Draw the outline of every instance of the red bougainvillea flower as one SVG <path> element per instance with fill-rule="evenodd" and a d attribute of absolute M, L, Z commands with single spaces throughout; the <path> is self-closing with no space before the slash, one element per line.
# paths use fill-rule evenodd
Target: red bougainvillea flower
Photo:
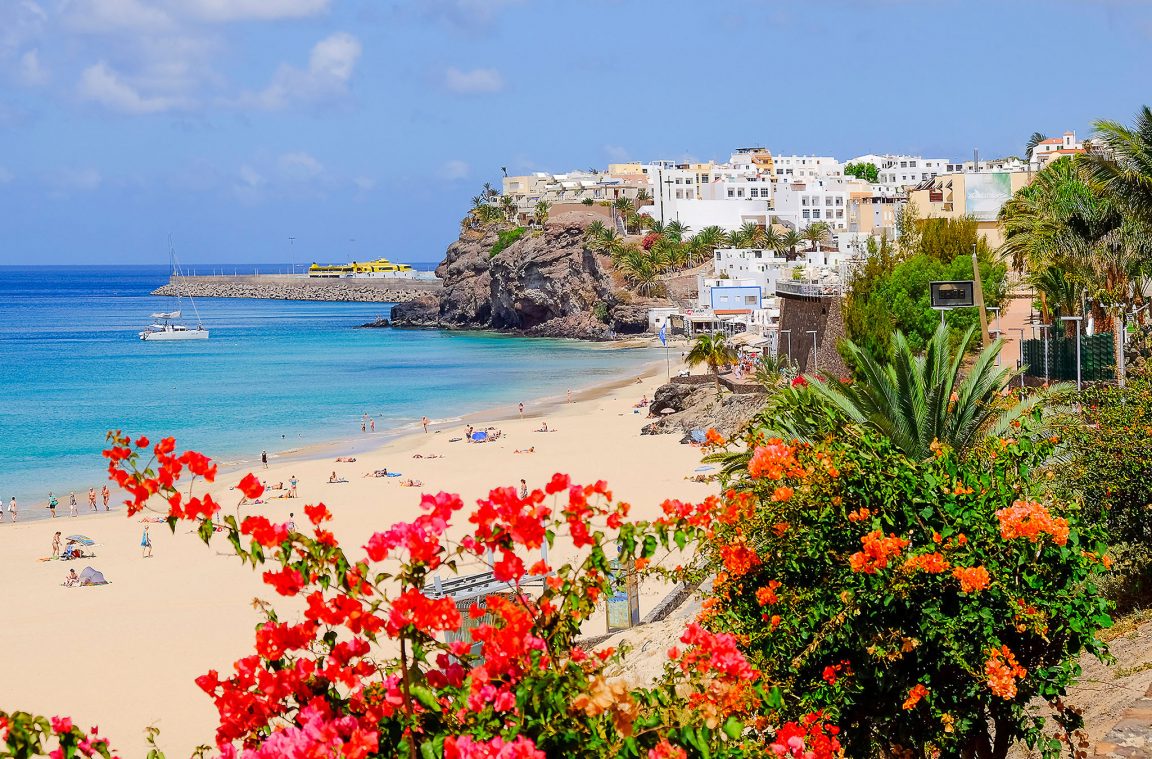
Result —
<path fill-rule="evenodd" d="M 772 580 L 765 586 L 758 589 L 755 594 L 758 603 L 763 606 L 776 604 L 779 600 L 776 591 L 780 586 L 780 581 Z"/>
<path fill-rule="evenodd" d="M 258 478 L 253 474 L 249 472 L 240 482 L 237 486 L 247 498 L 252 499 L 258 498 L 264 491 L 264 487 Z"/>
<path fill-rule="evenodd" d="M 687 753 L 683 748 L 670 744 L 665 738 L 656 746 L 648 751 L 648 759 L 687 759 Z"/>
<path fill-rule="evenodd" d="M 983 590 L 988 587 L 990 580 L 990 576 L 986 568 L 982 566 L 975 567 L 956 567 L 953 571 L 953 575 L 960 583 L 962 592 L 967 593 L 973 593 Z"/>
<path fill-rule="evenodd" d="M 271 571 L 264 572 L 263 577 L 265 583 L 275 588 L 280 595 L 291 596 L 298 594 L 304 586 L 304 578 L 300 572 L 290 567 L 286 567 L 277 572 Z"/>
<path fill-rule="evenodd" d="M 744 536 L 741 535 L 733 542 L 720 548 L 721 559 L 726 570 L 732 577 L 738 577 L 745 574 L 761 562 L 755 550 L 749 547 Z"/>
<path fill-rule="evenodd" d="M 532 740 L 524 736 L 517 736 L 514 741 L 506 741 L 498 736 L 486 741 L 479 741 L 467 736 L 448 736 L 444 743 L 444 759 L 546 759 L 546 754 L 537 748 Z"/>
<path fill-rule="evenodd" d="M 874 574 L 877 570 L 887 568 L 890 559 L 899 554 L 903 548 L 910 544 L 908 540 L 892 535 L 885 537 L 882 531 L 876 530 L 860 538 L 864 549 L 849 557 L 850 564 L 852 571 L 870 574 Z"/>

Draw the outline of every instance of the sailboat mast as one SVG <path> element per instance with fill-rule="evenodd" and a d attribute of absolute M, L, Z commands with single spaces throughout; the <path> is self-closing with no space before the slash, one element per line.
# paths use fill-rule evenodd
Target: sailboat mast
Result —
<path fill-rule="evenodd" d="M 173 242 L 170 234 L 169 245 L 170 243 L 170 255 L 173 272 L 173 277 L 176 281 L 177 285 L 178 299 L 182 297 L 180 284 L 182 277 L 176 257 Z M 202 323 L 193 297 L 189 291 L 187 295 L 189 301 L 192 306 L 196 320 L 198 329 L 202 329 Z"/>

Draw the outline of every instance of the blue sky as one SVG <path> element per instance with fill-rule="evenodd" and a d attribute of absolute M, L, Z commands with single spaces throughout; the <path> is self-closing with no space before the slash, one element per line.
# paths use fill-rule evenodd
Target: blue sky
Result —
<path fill-rule="evenodd" d="M 954 0 L 0 0 L 0 263 L 163 263 L 169 232 L 185 262 L 312 261 L 387 256 L 396 260 L 437 261 L 456 234 L 458 221 L 482 182 L 498 184 L 501 165 L 512 173 L 592 167 L 627 159 L 724 159 L 732 147 L 759 144 L 779 153 L 821 153 L 845 158 L 867 152 L 915 152 L 959 159 L 1021 152 L 1031 131 L 1089 133 L 1095 118 L 1127 120 L 1152 96 L 1152 0 Z"/>

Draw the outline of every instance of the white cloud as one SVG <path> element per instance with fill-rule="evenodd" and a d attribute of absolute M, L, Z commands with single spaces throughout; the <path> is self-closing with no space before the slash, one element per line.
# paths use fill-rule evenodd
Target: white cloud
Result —
<path fill-rule="evenodd" d="M 629 161 L 629 153 L 626 148 L 616 145 L 605 145 L 603 149 L 610 161 L 615 162 L 625 162 Z"/>
<path fill-rule="evenodd" d="M 521 4 L 526 0 L 417 0 L 418 7 L 422 13 L 457 28 L 462 31 L 471 33 L 486 31 L 501 11 L 510 6 Z"/>
<path fill-rule="evenodd" d="M 175 26 L 171 16 L 161 9 L 137 0 L 62 0 L 59 9 L 59 15 L 65 27 L 77 32 L 92 34 L 103 34 L 123 31 L 144 32 L 153 32 L 169 30 Z"/>
<path fill-rule="evenodd" d="M 279 156 L 278 163 L 281 173 L 287 178 L 297 180 L 308 180 L 318 177 L 324 173 L 324 167 L 322 163 L 311 155 L 305 152 L 294 152 Z"/>
<path fill-rule="evenodd" d="M 282 109 L 296 102 L 313 103 L 338 100 L 348 95 L 348 85 L 362 51 L 362 46 L 357 38 L 347 33 L 336 33 L 318 42 L 311 51 L 307 70 L 284 64 L 278 69 L 271 84 L 261 92 L 242 96 L 235 104 L 271 110 Z"/>
<path fill-rule="evenodd" d="M 32 49 L 24 53 L 20 58 L 18 68 L 18 77 L 20 82 L 26 86 L 38 86 L 46 84 L 50 78 L 50 74 L 41 63 L 37 49 Z"/>
<path fill-rule="evenodd" d="M 463 94 L 483 94 L 501 92 L 504 88 L 504 79 L 498 70 L 490 68 L 479 68 L 468 71 L 464 71 L 454 67 L 450 67 L 444 73 L 443 84 L 450 91 Z"/>
<path fill-rule="evenodd" d="M 272 20 L 286 18 L 299 18 L 311 16 L 328 11 L 331 0 L 173 0 L 174 7 L 183 13 L 201 20 L 216 22 L 224 22 L 246 20 Z"/>
<path fill-rule="evenodd" d="M 85 69 L 82 73 L 78 89 L 78 93 L 81 99 L 100 105 L 111 110 L 129 114 L 149 114 L 187 107 L 191 104 L 183 98 L 170 96 L 145 96 L 121 77 L 103 61 Z"/>
<path fill-rule="evenodd" d="M 100 172 L 93 168 L 75 168 L 59 170 L 49 177 L 49 184 L 60 194 L 76 191 L 90 191 L 99 188 L 103 182 L 103 177 Z"/>
<path fill-rule="evenodd" d="M 22 49 L 26 47 L 29 41 L 37 36 L 48 18 L 42 7 L 35 0 L 0 1 L 0 59 L 14 56 Z"/>
<path fill-rule="evenodd" d="M 441 178 L 450 181 L 456 181 L 464 179 L 469 176 L 471 168 L 467 162 L 460 160 L 449 160 L 442 165 L 439 173 Z"/>

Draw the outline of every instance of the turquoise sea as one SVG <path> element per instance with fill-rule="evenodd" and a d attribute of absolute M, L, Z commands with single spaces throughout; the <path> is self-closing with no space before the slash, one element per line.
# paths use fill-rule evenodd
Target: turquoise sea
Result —
<path fill-rule="evenodd" d="M 470 412 L 564 393 L 621 376 L 663 356 L 652 349 L 614 350 L 575 341 L 528 339 L 483 333 L 353 328 L 390 312 L 388 304 L 225 299 L 197 299 L 196 304 L 212 339 L 185 343 L 143 342 L 136 336 L 152 312 L 174 309 L 175 301 L 148 295 L 167 280 L 167 267 L 92 266 L 88 267 L 0 267 L 0 499 L 19 498 L 22 516 L 41 516 L 50 489 L 60 496 L 75 488 L 83 509 L 87 487 L 102 483 L 105 473 L 101 452 L 106 431 L 115 428 L 147 436 L 175 435 L 180 447 L 197 449 L 229 465 L 255 461 L 264 448 L 273 456 L 319 443 L 342 440 L 342 452 L 367 444 L 369 436 L 359 433 L 363 413 L 375 418 L 377 435 L 418 425 L 421 416 L 448 420 Z M 196 266 L 203 273 L 213 270 L 252 272 L 257 266 Z M 185 300 L 185 323 L 195 323 Z M 262 267 L 267 271 L 284 271 L 284 265 Z"/>

